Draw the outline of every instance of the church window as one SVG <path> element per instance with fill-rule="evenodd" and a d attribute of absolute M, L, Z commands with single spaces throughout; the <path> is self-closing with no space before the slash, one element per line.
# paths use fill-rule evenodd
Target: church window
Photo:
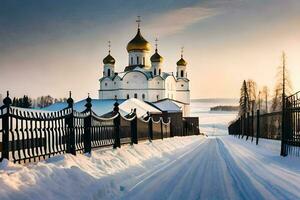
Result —
<path fill-rule="evenodd" d="M 129 84 L 129 81 L 125 82 L 128 84 Z"/>
<path fill-rule="evenodd" d="M 161 83 L 159 82 L 158 80 L 157 84 Z"/>
<path fill-rule="evenodd" d="M 115 95 L 115 99 L 117 99 L 117 95 Z"/>
<path fill-rule="evenodd" d="M 105 83 L 105 86 L 107 86 L 107 83 Z"/>
<path fill-rule="evenodd" d="M 137 65 L 139 65 L 139 57 L 137 57 Z"/>
<path fill-rule="evenodd" d="M 143 57 L 143 65 L 145 65 L 145 57 Z"/>
<path fill-rule="evenodd" d="M 111 70 L 109 68 L 108 70 L 107 73 L 108 71 L 108 76 L 112 75 L 111 74 Z"/>
<path fill-rule="evenodd" d="M 129 94 L 127 94 L 127 99 L 129 99 Z"/>
<path fill-rule="evenodd" d="M 134 95 L 134 98 L 138 98 L 138 96 L 136 92 Z"/>
<path fill-rule="evenodd" d="M 161 69 L 159 69 L 159 75 L 161 75 Z"/>
<path fill-rule="evenodd" d="M 184 71 L 182 69 L 181 71 L 181 77 L 185 76 L 184 75 Z"/>
<path fill-rule="evenodd" d="M 156 74 L 156 69 L 154 69 L 154 77 Z"/>
<path fill-rule="evenodd" d="M 133 63 L 133 57 L 131 57 L 131 66 Z"/>
<path fill-rule="evenodd" d="M 116 82 L 114 82 L 114 85 L 116 85 Z"/>
<path fill-rule="evenodd" d="M 157 100 L 159 100 L 159 95 L 155 96 L 157 97 Z"/>
<path fill-rule="evenodd" d="M 143 101 L 145 98 L 145 94 L 142 94 Z"/>

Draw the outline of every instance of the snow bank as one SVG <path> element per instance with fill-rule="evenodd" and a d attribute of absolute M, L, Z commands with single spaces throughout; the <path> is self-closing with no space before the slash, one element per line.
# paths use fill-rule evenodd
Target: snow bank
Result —
<path fill-rule="evenodd" d="M 116 197 L 119 192 L 126 189 L 121 185 L 129 185 L 123 183 L 136 179 L 152 169 L 159 168 L 161 163 L 167 162 L 171 159 L 171 155 L 187 150 L 191 144 L 200 143 L 198 142 L 204 138 L 200 136 L 192 136 L 188 137 L 178 137 L 161 140 L 156 140 L 151 143 L 147 141 L 133 146 L 128 145 L 116 150 L 109 148 L 94 150 L 91 155 L 83 155 L 79 154 L 75 156 L 68 154 L 55 156 L 44 161 L 33 164 L 24 165 L 14 164 L 4 159 L 0 164 L 0 199 L 94 199 L 104 199 Z"/>
<path fill-rule="evenodd" d="M 252 137 L 249 137 L 247 141 L 245 135 L 243 139 L 237 137 L 231 136 L 227 137 L 223 137 L 227 140 L 233 140 L 231 141 L 237 143 L 241 144 L 246 145 L 246 147 L 251 149 L 253 148 L 260 149 L 265 152 L 267 152 L 274 153 L 279 155 L 280 154 L 281 146 L 281 141 L 279 140 L 264 139 L 260 138 L 259 139 L 258 145 L 256 145 L 256 139 L 254 136 L 253 141 L 252 143 L 251 141 Z"/>

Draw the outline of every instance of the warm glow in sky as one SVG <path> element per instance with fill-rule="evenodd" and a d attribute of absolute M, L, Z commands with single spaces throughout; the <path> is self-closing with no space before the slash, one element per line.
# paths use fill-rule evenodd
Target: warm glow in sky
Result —
<path fill-rule="evenodd" d="M 217 97 L 234 98 L 238 97 L 241 84 L 244 79 L 253 79 L 261 86 L 266 85 L 273 89 L 277 67 L 280 63 L 281 52 L 285 50 L 287 57 L 287 63 L 295 92 L 300 89 L 300 0 L 200 0 L 180 1 L 173 0 L 163 1 L 159 0 L 151 1 L 120 1 L 71 1 L 63 0 L 54 2 L 50 0 L 42 1 L 35 0 L 19 1 L 0 0 L 0 93 L 10 90 L 13 96 L 27 94 L 33 97 L 50 94 L 55 97 L 65 97 L 71 89 L 76 99 L 86 97 L 89 92 L 96 99 L 99 86 L 98 80 L 102 74 L 102 60 L 107 54 L 107 40 L 112 41 L 112 54 L 116 60 L 116 71 L 123 71 L 128 62 L 126 46 L 136 33 L 136 27 L 135 20 L 137 15 L 141 15 L 142 19 L 141 27 L 143 36 L 154 46 L 155 37 L 159 38 L 159 52 L 164 57 L 165 71 L 175 71 L 177 61 L 180 57 L 180 46 L 185 46 L 184 58 L 188 61 L 188 76 L 191 81 L 191 98 L 213 98 Z"/>

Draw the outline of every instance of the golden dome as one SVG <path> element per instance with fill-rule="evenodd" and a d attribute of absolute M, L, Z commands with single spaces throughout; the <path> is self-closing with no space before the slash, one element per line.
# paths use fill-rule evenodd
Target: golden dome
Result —
<path fill-rule="evenodd" d="M 144 39 L 140 32 L 140 30 L 138 27 L 138 31 L 135 37 L 129 42 L 127 46 L 127 50 L 128 52 L 136 50 L 139 51 L 150 51 L 151 47 L 149 42 Z"/>
<path fill-rule="evenodd" d="M 177 62 L 177 66 L 186 66 L 187 64 L 187 63 L 183 58 L 182 56 L 181 59 Z"/>
<path fill-rule="evenodd" d="M 163 61 L 163 57 L 161 56 L 157 53 L 157 49 L 156 49 L 154 54 L 152 55 L 150 59 L 152 63 L 153 62 L 162 62 Z"/>
<path fill-rule="evenodd" d="M 110 54 L 108 55 L 103 59 L 103 63 L 106 64 L 115 64 L 115 60 Z"/>

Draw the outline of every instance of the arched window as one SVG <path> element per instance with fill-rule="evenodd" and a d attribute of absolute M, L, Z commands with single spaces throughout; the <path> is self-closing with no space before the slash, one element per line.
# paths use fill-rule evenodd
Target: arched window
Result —
<path fill-rule="evenodd" d="M 184 72 L 185 71 L 181 70 L 181 77 L 184 77 Z"/>
<path fill-rule="evenodd" d="M 115 99 L 117 99 L 117 95 L 115 95 Z"/>
<path fill-rule="evenodd" d="M 159 100 L 159 95 L 155 96 L 157 97 L 157 100 Z"/>
<path fill-rule="evenodd" d="M 128 93 L 127 95 L 127 99 L 129 99 L 130 98 Z"/>
<path fill-rule="evenodd" d="M 131 57 L 131 66 L 133 63 L 133 57 Z"/>
<path fill-rule="evenodd" d="M 142 94 L 142 98 L 144 101 L 145 97 L 145 94 Z"/>
<path fill-rule="evenodd" d="M 154 70 L 154 76 L 156 76 L 156 67 Z"/>
<path fill-rule="evenodd" d="M 137 57 L 137 65 L 139 65 L 139 57 Z"/>
<path fill-rule="evenodd" d="M 143 57 L 143 65 L 145 65 L 145 57 Z"/>
<path fill-rule="evenodd" d="M 106 71 L 108 72 L 108 76 L 112 75 L 111 74 L 111 70 L 109 69 Z"/>
<path fill-rule="evenodd" d="M 138 96 L 136 92 L 134 95 L 134 98 L 138 98 Z"/>
<path fill-rule="evenodd" d="M 159 75 L 161 75 L 161 69 L 159 69 Z"/>

